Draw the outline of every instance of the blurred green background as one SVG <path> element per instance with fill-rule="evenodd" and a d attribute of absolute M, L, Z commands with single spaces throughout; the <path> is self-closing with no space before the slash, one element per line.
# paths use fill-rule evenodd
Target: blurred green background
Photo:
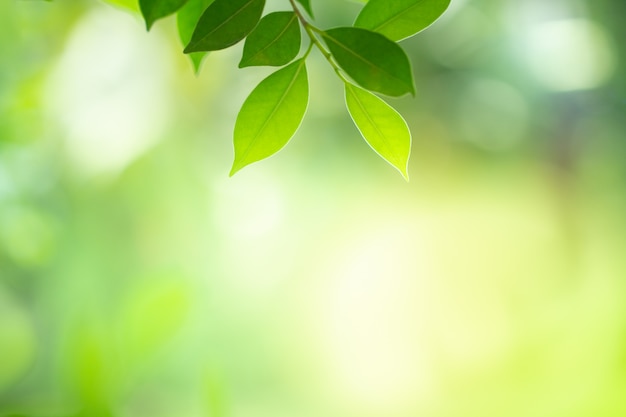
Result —
<path fill-rule="evenodd" d="M 390 101 L 407 119 L 414 135 L 409 184 L 366 146 L 345 111 L 340 83 L 317 52 L 309 64 L 312 91 L 309 112 L 295 138 L 282 153 L 228 178 L 232 155 L 231 137 L 236 114 L 245 97 L 271 69 L 236 69 L 242 46 L 210 54 L 196 78 L 177 38 L 174 19 L 161 20 L 148 35 L 138 15 L 96 0 L 14 1 L 0 1 L 0 416 L 189 417 L 617 417 L 626 415 L 626 49 L 626 3 L 612 0 L 454 0 L 446 16 L 425 32 L 403 43 L 413 63 L 419 95 Z M 322 28 L 351 23 L 360 5 L 336 0 L 312 0 Z M 268 1 L 268 10 L 286 9 L 287 1 Z"/>

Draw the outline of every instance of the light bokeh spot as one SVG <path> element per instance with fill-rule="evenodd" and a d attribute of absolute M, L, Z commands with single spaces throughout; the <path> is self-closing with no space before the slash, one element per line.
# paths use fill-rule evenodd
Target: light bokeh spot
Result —
<path fill-rule="evenodd" d="M 568 91 L 592 89 L 601 86 L 611 77 L 615 69 L 615 56 L 610 39 L 602 27 L 587 19 L 565 19 L 542 22 L 532 26 L 528 30 L 525 45 L 525 54 L 530 70 L 539 82 L 549 89 L 557 91 Z"/>
<path fill-rule="evenodd" d="M 167 88 L 167 81 L 172 64 L 172 58 L 163 47 L 158 31 L 153 31 L 149 34 L 128 14 L 105 7 L 97 7 L 80 21 L 72 34 L 56 68 L 49 79 L 48 96 L 48 109 L 51 117 L 56 120 L 64 131 L 66 147 L 70 160 L 78 171 L 88 175 L 117 173 L 162 137 L 172 115 Z"/>

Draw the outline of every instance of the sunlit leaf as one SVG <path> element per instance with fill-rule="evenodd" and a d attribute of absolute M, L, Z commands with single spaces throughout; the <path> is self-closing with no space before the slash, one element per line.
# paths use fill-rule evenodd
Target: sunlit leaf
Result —
<path fill-rule="evenodd" d="M 297 0 L 305 9 L 310 16 L 313 17 L 313 12 L 312 8 L 310 4 L 310 0 Z"/>
<path fill-rule="evenodd" d="M 343 70 L 355 81 L 364 88 L 391 96 L 401 96 L 407 93 L 414 94 L 413 78 L 409 60 L 406 54 L 399 45 L 380 34 L 362 28 L 343 27 L 322 31 L 322 36 L 336 61 Z"/>
<path fill-rule="evenodd" d="M 183 6 L 188 0 L 139 0 L 139 4 L 141 12 L 146 22 L 147 29 L 150 29 L 155 21 L 159 19 L 174 13 Z"/>
<path fill-rule="evenodd" d="M 301 123 L 307 108 L 309 92 L 307 71 L 304 59 L 300 59 L 277 71 L 262 81 L 252 92 L 243 104 L 236 121 L 234 133 L 234 142 L 235 158 L 230 175 L 232 175 L 247 165 L 268 157 L 282 149 L 295 133 Z"/>
<path fill-rule="evenodd" d="M 177 14 L 177 24 L 180 38 L 183 44 L 186 45 L 190 42 L 196 26 L 202 14 L 214 0 L 189 0 L 185 6 L 181 8 Z M 196 52 L 194 53 L 190 53 L 189 56 L 194 66 L 195 71 L 198 71 L 202 61 L 206 55 L 206 52 Z"/>
<path fill-rule="evenodd" d="M 395 41 L 401 40 L 414 35 L 430 25 L 443 14 L 450 4 L 450 0 L 370 0 L 361 11 L 356 20 L 354 26 L 363 28 L 378 32 Z"/>
<path fill-rule="evenodd" d="M 369 92 L 346 82 L 345 92 L 346 105 L 353 120 L 367 143 L 383 158 L 398 170 L 408 182 L 407 168 L 411 145 L 411 136 L 407 124 L 401 115 L 380 98 Z"/>
<path fill-rule="evenodd" d="M 218 50 L 226 48 L 235 44 L 247 36 L 259 22 L 266 0 L 215 0 L 206 10 L 200 18 L 190 41 L 184 52 L 188 53 L 193 52 Z"/>
<path fill-rule="evenodd" d="M 281 66 L 286 64 L 295 58 L 300 48 L 301 38 L 300 28 L 296 14 L 293 12 L 275 12 L 263 17 L 256 28 L 250 34 L 246 39 L 242 59 L 239 65 L 240 68 L 251 66 L 265 65 L 274 66 Z"/>
<path fill-rule="evenodd" d="M 139 11 L 139 7 L 138 0 L 102 0 L 107 3 L 127 9 L 134 11 Z"/>

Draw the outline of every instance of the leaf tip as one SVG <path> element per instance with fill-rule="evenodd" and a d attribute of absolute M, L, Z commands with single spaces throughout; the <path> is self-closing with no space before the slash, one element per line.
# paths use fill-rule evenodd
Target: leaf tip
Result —
<path fill-rule="evenodd" d="M 188 55 L 192 64 L 195 76 L 199 77 L 202 68 L 203 62 L 205 55 L 201 53 L 199 53 L 201 54 L 196 53 Z"/>
<path fill-rule="evenodd" d="M 242 164 L 240 160 L 236 159 L 235 159 L 231 168 L 229 175 L 229 177 L 232 177 L 239 171 L 244 167 L 247 165 L 244 163 Z"/>
<path fill-rule="evenodd" d="M 399 172 L 407 183 L 411 182 L 410 181 L 408 170 L 408 161 L 407 159 L 404 165 L 404 166 L 398 161 L 389 160 L 383 156 L 383 158 L 387 162 Z"/>
<path fill-rule="evenodd" d="M 145 9 L 145 5 L 143 5 L 143 2 L 140 2 L 140 10 L 143 17 L 145 21 L 146 26 L 146 30 L 149 32 L 156 21 L 157 19 L 150 11 Z"/>

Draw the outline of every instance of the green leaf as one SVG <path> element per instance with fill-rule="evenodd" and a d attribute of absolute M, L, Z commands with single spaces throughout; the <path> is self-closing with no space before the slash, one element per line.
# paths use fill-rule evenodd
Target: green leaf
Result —
<path fill-rule="evenodd" d="M 357 17 L 354 26 L 371 30 L 382 34 L 392 40 L 397 41 L 410 37 L 429 26 L 434 22 L 443 14 L 450 4 L 450 0 L 370 0 L 365 6 Z"/>
<path fill-rule="evenodd" d="M 274 154 L 284 147 L 295 133 L 301 123 L 308 105 L 309 89 L 307 72 L 304 58 L 300 59 L 275 72 L 261 82 L 252 92 L 243 104 L 236 121 L 234 132 L 234 142 L 235 158 L 230 174 L 231 176 L 247 165 L 268 157 Z"/>
<path fill-rule="evenodd" d="M 401 96 L 407 93 L 415 94 L 415 91 L 410 63 L 406 54 L 399 45 L 380 34 L 361 28 L 342 27 L 320 32 L 338 65 L 355 81 L 364 88 L 391 96 Z"/>
<path fill-rule="evenodd" d="M 186 45 L 190 42 L 195 28 L 202 14 L 214 0 L 189 0 L 185 6 L 181 8 L 177 14 L 177 24 L 180 38 L 183 44 Z M 206 52 L 197 52 L 189 54 L 189 56 L 194 66 L 195 71 L 198 72 L 200 65 L 206 54 Z"/>
<path fill-rule="evenodd" d="M 310 4 L 310 0 L 297 0 L 299 4 L 300 3 L 302 5 L 309 15 L 309 16 L 314 17 L 313 11 Z"/>
<path fill-rule="evenodd" d="M 130 10 L 135 11 L 139 11 L 139 9 L 138 0 L 103 0 L 107 3 Z"/>
<path fill-rule="evenodd" d="M 351 116 L 357 127 L 368 144 L 384 159 L 401 172 L 404 177 L 408 182 L 408 175 L 407 168 L 411 145 L 411 134 L 405 121 L 401 115 L 380 98 L 369 92 L 346 82 L 345 92 L 346 105 Z"/>
<path fill-rule="evenodd" d="M 301 40 L 301 35 L 297 15 L 293 12 L 275 12 L 264 17 L 246 39 L 243 52 L 243 56 L 239 65 L 240 68 L 251 66 L 265 65 L 274 66 L 281 66 L 286 64 L 295 58 L 300 48 Z"/>
<path fill-rule="evenodd" d="M 139 0 L 139 4 L 141 12 L 146 22 L 147 29 L 150 29 L 155 21 L 159 19 L 174 13 L 184 5 L 188 0 Z"/>
<path fill-rule="evenodd" d="M 199 20 L 190 42 L 184 51 L 186 53 L 224 49 L 235 44 L 247 36 L 254 28 L 260 20 L 266 0 L 215 0 L 202 15 Z"/>

